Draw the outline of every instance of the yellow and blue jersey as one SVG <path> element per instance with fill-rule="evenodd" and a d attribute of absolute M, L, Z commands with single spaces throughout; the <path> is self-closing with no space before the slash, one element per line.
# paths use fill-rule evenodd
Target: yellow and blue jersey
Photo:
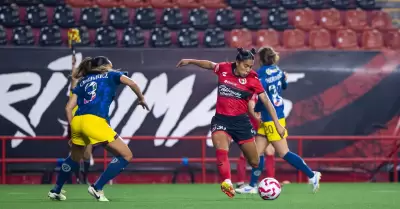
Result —
<path fill-rule="evenodd" d="M 276 111 L 279 120 L 280 119 L 285 118 L 284 111 L 284 106 L 283 99 L 281 96 L 282 90 L 287 89 L 287 83 L 285 79 L 285 74 L 281 71 L 279 67 L 275 65 L 269 65 L 267 66 L 262 66 L 257 70 L 258 76 L 263 87 L 265 91 L 272 103 Z M 268 112 L 260 100 L 257 101 L 255 108 L 255 112 L 261 112 L 261 118 L 263 122 L 267 122 L 272 121 L 272 119 Z"/>
<path fill-rule="evenodd" d="M 75 116 L 86 115 L 94 115 L 105 119 L 109 122 L 109 108 L 115 96 L 118 87 L 120 83 L 120 77 L 124 74 L 121 72 L 115 71 L 111 71 L 106 73 L 100 74 L 92 74 L 88 75 L 81 79 L 77 85 L 72 92 L 78 96 L 77 103 L 78 109 L 75 114 Z"/>

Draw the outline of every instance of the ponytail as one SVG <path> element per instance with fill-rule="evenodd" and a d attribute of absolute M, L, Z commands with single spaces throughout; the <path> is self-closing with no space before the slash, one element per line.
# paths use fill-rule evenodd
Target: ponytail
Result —
<path fill-rule="evenodd" d="M 88 57 L 84 58 L 77 68 L 77 72 L 73 75 L 72 75 L 75 79 L 79 79 L 91 73 L 101 73 L 108 72 L 110 68 L 109 66 L 112 65 L 111 61 L 107 58 L 103 56 L 99 56 L 94 58 Z"/>
<path fill-rule="evenodd" d="M 91 71 L 92 65 L 92 59 L 91 57 L 87 57 L 82 60 L 77 69 L 77 71 L 75 75 L 72 76 L 76 79 L 79 79 L 85 76 Z"/>
<path fill-rule="evenodd" d="M 253 60 L 254 60 L 256 52 L 256 50 L 257 49 L 253 48 L 250 50 L 246 50 L 242 48 L 237 48 L 238 53 L 236 57 L 236 61 L 240 61 L 239 62 L 250 59 Z"/>

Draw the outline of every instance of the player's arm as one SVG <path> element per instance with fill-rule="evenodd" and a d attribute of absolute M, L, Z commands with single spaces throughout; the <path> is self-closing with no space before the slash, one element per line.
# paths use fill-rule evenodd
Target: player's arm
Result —
<path fill-rule="evenodd" d="M 254 111 L 255 107 L 255 102 L 254 100 L 250 100 L 248 103 L 248 111 L 249 115 L 250 115 L 254 118 L 258 120 L 260 119 L 260 114 Z"/>
<path fill-rule="evenodd" d="M 77 106 L 77 96 L 76 94 L 72 94 L 72 96 L 70 96 L 69 100 L 65 108 L 67 118 L 69 125 L 71 122 L 73 117 L 72 113 L 73 109 Z"/>
<path fill-rule="evenodd" d="M 149 110 L 149 108 L 146 102 L 145 101 L 144 95 L 142 93 L 139 87 L 133 80 L 128 77 L 124 75 L 123 74 L 120 78 L 120 82 L 130 87 L 134 93 L 135 93 L 139 100 L 139 105 L 140 105 L 145 109 Z"/>
<path fill-rule="evenodd" d="M 209 70 L 213 70 L 215 67 L 216 65 L 217 64 L 211 61 L 205 60 L 187 59 L 182 59 L 176 66 L 177 68 L 182 67 L 188 65 L 195 65 L 201 68 Z"/>
<path fill-rule="evenodd" d="M 283 76 L 281 80 L 282 84 L 282 89 L 285 90 L 286 90 L 288 85 L 287 80 L 287 72 L 284 71 L 283 74 Z"/>

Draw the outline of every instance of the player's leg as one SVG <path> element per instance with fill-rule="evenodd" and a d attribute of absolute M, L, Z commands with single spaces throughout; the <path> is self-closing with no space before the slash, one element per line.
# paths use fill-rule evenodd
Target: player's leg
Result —
<path fill-rule="evenodd" d="M 87 184 L 88 182 L 87 177 L 91 163 L 92 159 L 93 145 L 90 144 L 86 146 L 83 157 L 83 167 L 81 167 L 82 180 L 81 181 L 82 183 Z"/>
<path fill-rule="evenodd" d="M 275 178 L 275 150 L 271 143 L 269 144 L 265 150 L 265 156 L 266 176 L 271 178 Z"/>
<path fill-rule="evenodd" d="M 221 189 L 227 196 L 232 197 L 236 194 L 235 193 L 231 180 L 231 169 L 229 160 L 228 155 L 230 141 L 230 137 L 226 132 L 222 131 L 214 131 L 212 134 L 212 139 L 213 145 L 216 149 L 216 151 L 217 165 L 220 178 L 222 181 L 221 185 Z"/>
<path fill-rule="evenodd" d="M 237 173 L 238 179 L 236 187 L 239 188 L 240 188 L 246 185 L 243 183 L 245 182 L 246 176 L 246 167 L 247 163 L 245 158 L 243 154 L 243 152 L 241 152 L 240 155 L 237 165 Z"/>

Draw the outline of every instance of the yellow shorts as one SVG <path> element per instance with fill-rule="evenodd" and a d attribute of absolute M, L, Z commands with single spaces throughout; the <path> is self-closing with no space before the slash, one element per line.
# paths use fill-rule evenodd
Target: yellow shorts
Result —
<path fill-rule="evenodd" d="M 257 132 L 258 136 L 259 135 L 265 136 L 268 140 L 269 141 L 278 141 L 282 139 L 278 132 L 277 131 L 275 125 L 273 121 L 268 121 L 270 122 L 263 122 Z M 279 123 L 284 127 L 286 127 L 286 123 L 285 118 L 281 118 L 283 119 L 279 119 Z M 284 138 L 287 138 L 288 134 L 286 130 L 286 132 Z"/>
<path fill-rule="evenodd" d="M 71 122 L 71 139 L 73 144 L 84 146 L 90 144 L 95 144 L 114 141 L 118 136 L 116 132 L 110 127 L 105 119 L 97 116 L 96 115 L 86 115 L 74 116 Z"/>

